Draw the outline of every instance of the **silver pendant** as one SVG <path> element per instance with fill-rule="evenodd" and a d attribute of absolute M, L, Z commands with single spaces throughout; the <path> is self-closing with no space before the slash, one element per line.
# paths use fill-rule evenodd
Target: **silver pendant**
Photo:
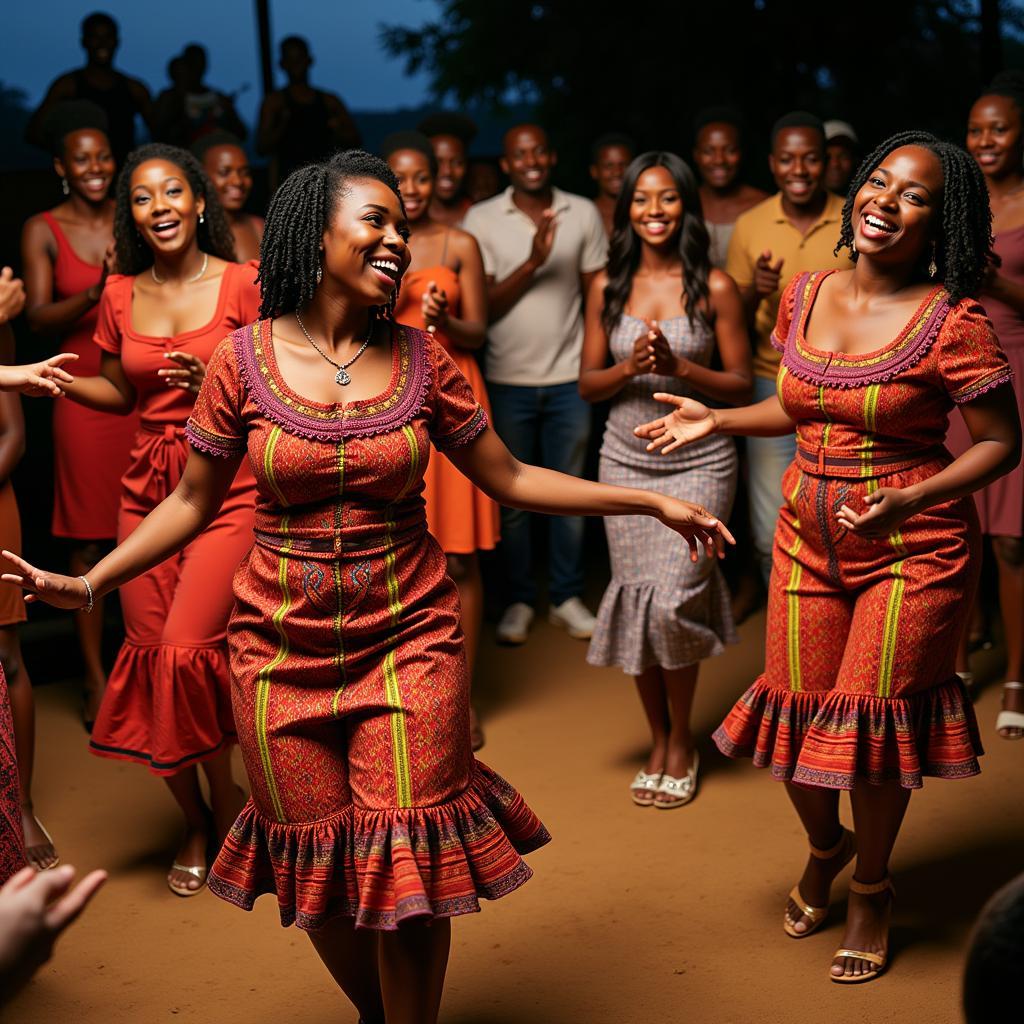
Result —
<path fill-rule="evenodd" d="M 351 378 L 344 367 L 339 367 L 335 377 L 335 381 L 337 385 L 345 386 L 351 383 Z"/>

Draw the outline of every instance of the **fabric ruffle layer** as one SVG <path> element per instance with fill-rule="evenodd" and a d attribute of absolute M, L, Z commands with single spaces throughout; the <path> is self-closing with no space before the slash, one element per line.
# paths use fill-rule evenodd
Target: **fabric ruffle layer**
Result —
<path fill-rule="evenodd" d="M 90 752 L 102 756 L 145 764 L 156 775 L 167 776 L 215 755 L 236 740 L 230 695 L 230 672 L 226 647 L 181 647 L 169 644 L 138 646 L 125 641 L 109 679 L 90 740 Z"/>
<path fill-rule="evenodd" d="M 904 788 L 921 788 L 924 777 L 963 778 L 978 774 L 982 747 L 973 709 L 957 676 L 942 684 L 904 698 L 887 698 L 842 692 L 793 692 L 768 686 L 762 676 L 740 699 L 712 737 L 720 750 L 729 757 L 751 756 L 756 767 L 769 767 L 774 778 L 824 788 L 850 790 L 858 779 L 877 784 L 896 779 Z"/>
<path fill-rule="evenodd" d="M 599 666 L 619 666 L 626 674 L 637 675 L 655 665 L 668 669 L 680 669 L 721 653 L 725 645 L 737 643 L 729 602 L 729 594 L 722 575 L 715 569 L 709 579 L 697 589 L 671 594 L 671 603 L 664 602 L 665 587 L 652 582 L 630 583 L 610 583 L 599 607 L 595 632 L 587 656 L 588 663 Z"/>
<path fill-rule="evenodd" d="M 477 761 L 469 788 L 447 803 L 406 809 L 360 809 L 350 805 L 333 817 L 309 823 L 278 823 L 266 817 L 249 801 L 234 825 L 209 876 L 209 887 L 216 895 L 248 911 L 263 893 L 276 893 L 282 923 L 313 931 L 335 916 L 352 916 L 356 927 L 393 931 L 403 922 L 419 918 L 444 918 L 479 911 L 479 899 L 499 899 L 527 881 L 533 873 L 520 856 L 549 842 L 549 833 L 509 783 Z"/>

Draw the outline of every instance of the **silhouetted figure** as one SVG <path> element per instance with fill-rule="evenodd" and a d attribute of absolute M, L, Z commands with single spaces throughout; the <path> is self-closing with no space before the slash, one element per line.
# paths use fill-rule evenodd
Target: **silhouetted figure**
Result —
<path fill-rule="evenodd" d="M 26 130 L 26 141 L 49 150 L 49 143 L 44 126 L 49 113 L 59 102 L 78 99 L 92 101 L 106 113 L 109 126 L 108 135 L 116 162 L 120 166 L 127 153 L 135 147 L 135 115 L 139 114 L 148 125 L 151 121 L 152 105 L 149 91 L 143 83 L 114 69 L 112 63 L 119 44 L 118 25 L 111 16 L 102 12 L 94 12 L 85 17 L 81 24 L 81 43 L 87 54 L 86 66 L 61 75 L 51 83 L 46 95 L 30 120 Z"/>
<path fill-rule="evenodd" d="M 969 945 L 963 983 L 963 1008 L 967 1024 L 1000 1024 L 1013 1018 L 1011 1008 L 1018 1000 L 1023 971 L 1024 955 L 1024 873 L 1000 889 L 985 905 L 975 925 Z"/>
<path fill-rule="evenodd" d="M 309 73 L 313 60 L 307 41 L 298 36 L 289 36 L 281 42 L 279 65 L 288 78 L 288 83 L 283 89 L 272 92 L 264 100 L 261 108 L 257 141 L 258 152 L 271 156 L 270 183 L 272 190 L 296 168 L 325 159 L 335 150 L 357 147 L 360 143 L 360 134 L 347 108 L 338 96 L 315 88 L 309 84 Z"/>

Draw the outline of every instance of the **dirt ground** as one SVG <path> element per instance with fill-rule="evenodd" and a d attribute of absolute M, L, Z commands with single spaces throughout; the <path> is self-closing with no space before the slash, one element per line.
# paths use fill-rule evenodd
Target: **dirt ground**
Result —
<path fill-rule="evenodd" d="M 989 686 L 977 703 L 988 752 L 981 777 L 964 782 L 930 781 L 913 799 L 893 866 L 897 890 L 891 970 L 881 981 L 860 987 L 831 985 L 827 965 L 842 933 L 844 885 L 835 886 L 834 916 L 822 931 L 804 941 L 789 940 L 781 930 L 782 907 L 805 857 L 803 838 L 780 785 L 745 762 L 729 762 L 705 738 L 761 666 L 763 617 L 742 627 L 743 644 L 705 666 L 694 715 L 703 757 L 700 796 L 691 806 L 667 813 L 632 806 L 626 788 L 644 753 L 644 727 L 631 682 L 617 672 L 587 667 L 584 645 L 541 623 L 522 649 L 499 649 L 485 638 L 480 676 L 488 739 L 483 758 L 522 790 L 555 838 L 530 859 L 536 877 L 516 894 L 456 923 L 442 1019 L 446 1024 L 626 1024 L 685 1021 L 689 1024 L 844 1024 L 848 1022 L 939 1024 L 958 1021 L 961 957 L 970 923 L 989 894 L 1023 868 L 1024 831 L 1019 792 L 1024 744 L 1005 743 L 993 734 L 999 687 Z M 204 892 L 197 899 L 176 899 L 163 885 L 178 829 L 175 809 L 161 784 L 140 768 L 88 755 L 71 685 L 40 687 L 36 804 L 66 863 L 109 868 L 112 879 L 31 986 L 8 1008 L 9 1024 L 153 1024 L 164 1022 L 350 1024 L 356 1020 L 299 931 L 280 928 L 273 899 L 266 896 L 249 916 Z"/>

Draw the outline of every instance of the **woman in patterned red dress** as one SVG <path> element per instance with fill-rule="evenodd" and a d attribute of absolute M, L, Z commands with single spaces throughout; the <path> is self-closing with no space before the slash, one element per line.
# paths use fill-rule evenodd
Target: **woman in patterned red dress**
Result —
<path fill-rule="evenodd" d="M 73 608 L 129 579 L 174 552 L 213 518 L 246 451 L 258 477 L 256 543 L 235 577 L 236 606 L 229 629 L 235 721 L 253 792 L 212 869 L 212 891 L 247 910 L 261 893 L 276 892 L 282 921 L 308 931 L 316 950 L 368 1024 L 432 1024 L 440 1003 L 450 938 L 448 918 L 480 909 L 478 899 L 503 897 L 531 877 L 521 855 L 547 842 L 548 833 L 512 787 L 471 755 L 468 723 L 468 682 L 455 586 L 445 572 L 444 553 L 427 532 L 421 489 L 432 442 L 492 498 L 553 514 L 651 514 L 712 554 L 730 536 L 721 524 L 688 502 L 574 479 L 515 461 L 492 430 L 470 387 L 443 348 L 424 332 L 395 324 L 389 313 L 409 258 L 407 223 L 395 177 L 384 162 L 357 150 L 295 172 L 278 191 L 269 211 L 262 253 L 262 319 L 236 333 L 217 350 L 189 423 L 193 451 L 177 490 L 85 580 L 51 575 L 18 560 L 4 579 L 59 607 Z"/>
<path fill-rule="evenodd" d="M 660 396 L 680 408 L 637 431 L 664 452 L 714 432 L 774 436 L 797 430 L 797 457 L 785 475 L 769 595 L 766 670 L 719 727 L 714 740 L 727 756 L 749 756 L 783 782 L 808 835 L 812 854 L 786 909 L 783 929 L 794 938 L 807 937 L 824 921 L 831 882 L 855 855 L 845 936 L 829 971 L 834 982 L 861 982 L 877 978 L 886 965 L 892 889 L 887 866 L 911 793 L 926 776 L 960 778 L 977 774 L 981 747 L 973 711 L 955 669 L 956 650 L 977 575 L 980 537 L 972 493 L 1013 468 L 1020 459 L 1020 426 L 1008 362 L 982 309 L 974 299 L 987 274 L 992 244 L 988 198 L 979 168 L 965 152 L 926 133 L 910 132 L 888 140 L 862 163 L 846 203 L 840 244 L 852 248 L 855 270 L 799 275 L 785 292 L 772 342 L 782 351 L 777 396 L 746 409 L 712 410 L 691 400 Z M 958 405 L 975 443 L 955 461 L 942 446 L 953 404 Z M 839 790 L 850 790 L 856 837 L 839 824 Z"/>

